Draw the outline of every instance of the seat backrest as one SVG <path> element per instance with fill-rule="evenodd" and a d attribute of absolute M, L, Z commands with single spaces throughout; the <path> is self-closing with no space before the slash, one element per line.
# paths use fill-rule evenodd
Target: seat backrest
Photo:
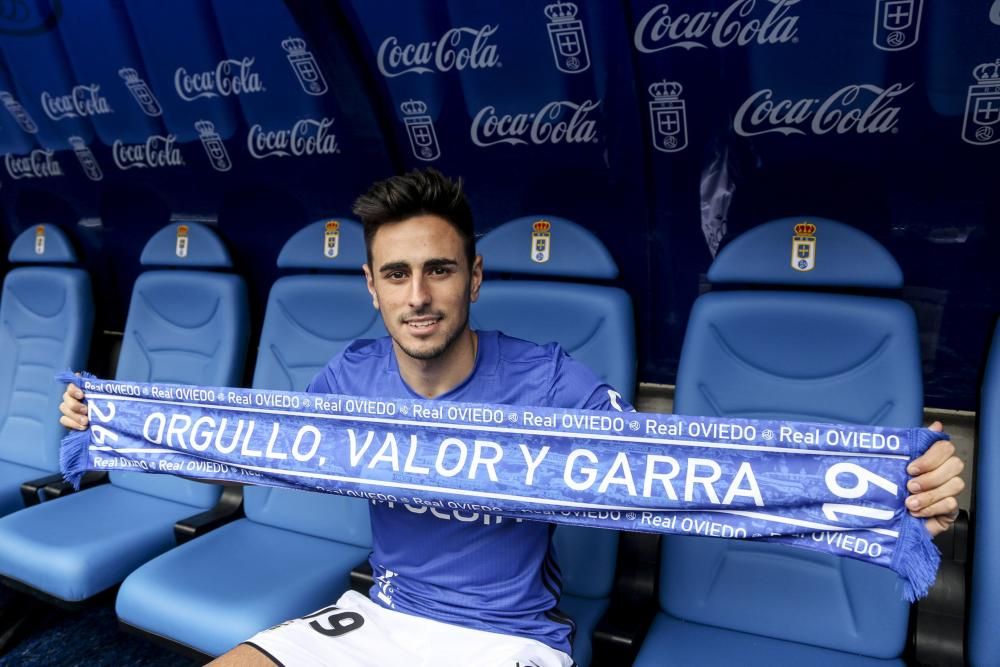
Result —
<path fill-rule="evenodd" d="M 361 225 L 350 219 L 316 221 L 296 233 L 284 246 L 278 258 L 278 267 L 289 270 L 314 272 L 306 275 L 289 275 L 279 278 L 271 289 L 265 314 L 253 383 L 256 388 L 302 391 L 327 362 L 355 339 L 380 337 L 386 334 L 380 315 L 373 307 L 360 268 L 366 259 Z M 245 492 L 245 510 L 248 518 L 256 522 L 365 547 L 372 546 L 367 503 L 361 500 L 320 493 L 262 487 L 246 487 Z"/>
<path fill-rule="evenodd" d="M 237 386 L 242 381 L 249 325 L 247 293 L 244 281 L 238 275 L 209 269 L 229 269 L 232 264 L 226 247 L 210 228 L 198 223 L 172 223 L 155 234 L 144 248 L 141 258 L 143 266 L 168 268 L 150 270 L 140 274 L 134 285 L 116 375 L 119 380 L 222 386 Z M 221 486 L 198 483 L 173 476 L 120 472 L 111 474 L 111 483 L 147 494 L 199 507 L 209 507 L 217 501 Z"/>
<path fill-rule="evenodd" d="M 478 302 L 473 305 L 470 318 L 474 329 L 498 329 L 507 334 L 541 344 L 554 341 L 616 389 L 631 403 L 637 378 L 633 311 L 630 296 L 620 288 L 558 280 L 568 278 L 607 280 L 617 278 L 618 269 L 608 250 L 592 233 L 572 221 L 553 216 L 527 216 L 505 223 L 486 234 L 477 244 L 487 272 L 517 275 L 508 279 L 493 278 L 484 281 Z M 589 598 L 603 598 L 610 595 L 616 564 L 618 535 L 615 531 L 559 526 L 553 539 L 562 572 L 563 592 Z"/>
<path fill-rule="evenodd" d="M 82 369 L 86 365 L 92 331 L 94 312 L 90 279 L 86 271 L 70 266 L 76 262 L 76 255 L 65 234 L 54 225 L 38 225 L 20 233 L 8 253 L 11 264 L 29 264 L 11 270 L 4 279 L 0 310 L 0 459 L 45 471 L 59 470 L 59 444 L 64 431 L 56 418 L 63 388 L 54 379 L 55 374 L 66 369 Z"/>
<path fill-rule="evenodd" d="M 608 250 L 594 235 L 574 222 L 554 216 L 528 216 L 507 222 L 486 234 L 476 245 L 484 258 L 484 269 L 491 274 L 515 274 L 511 279 L 492 279 L 484 281 L 478 302 L 472 306 L 471 319 L 474 328 L 502 330 L 506 334 L 539 343 L 556 341 L 575 358 L 583 362 L 600 377 L 618 390 L 629 403 L 633 400 L 636 378 L 636 359 L 634 322 L 631 298 L 623 289 L 603 285 L 566 282 L 560 279 L 612 280 L 618 276 L 618 269 Z"/>
<path fill-rule="evenodd" d="M 969 663 L 976 666 L 994 664 L 1000 653 L 1000 636 L 996 631 L 996 622 L 1000 615 L 1000 562 L 996 556 L 1000 547 L 1000 322 L 994 332 L 982 388 L 975 472 L 975 538 L 972 577 L 970 617 L 968 637 Z"/>
<path fill-rule="evenodd" d="M 731 242 L 720 253 L 708 273 L 712 284 L 737 283 L 742 289 L 710 292 L 698 298 L 691 312 L 678 371 L 674 412 L 685 415 L 772 418 L 909 427 L 921 424 L 922 384 L 917 326 L 912 310 L 897 299 L 805 291 L 811 287 L 899 288 L 903 280 L 898 266 L 886 250 L 872 238 L 844 224 L 824 219 L 787 218 L 760 225 Z M 853 560 L 772 544 L 679 536 L 664 536 L 659 599 L 664 610 L 675 617 L 709 625 L 884 658 L 899 656 L 906 636 L 908 612 L 896 574 L 887 569 Z M 782 285 L 783 290 L 744 289 L 749 284 Z M 795 471 L 787 471 L 787 483 L 798 484 Z"/>

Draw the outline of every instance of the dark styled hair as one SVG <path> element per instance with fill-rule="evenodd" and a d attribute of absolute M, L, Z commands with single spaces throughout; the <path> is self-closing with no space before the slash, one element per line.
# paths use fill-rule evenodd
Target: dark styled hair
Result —
<path fill-rule="evenodd" d="M 455 228 L 463 242 L 465 252 L 470 268 L 475 260 L 475 241 L 471 208 L 463 191 L 461 178 L 454 182 L 433 168 L 418 169 L 377 182 L 363 195 L 354 202 L 353 211 L 363 224 L 368 264 L 372 262 L 371 248 L 374 237 L 379 228 L 386 224 L 400 222 L 419 215 L 436 215 L 447 221 Z"/>

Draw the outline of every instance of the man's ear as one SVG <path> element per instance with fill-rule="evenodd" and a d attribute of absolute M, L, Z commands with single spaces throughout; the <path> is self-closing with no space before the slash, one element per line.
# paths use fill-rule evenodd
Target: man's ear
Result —
<path fill-rule="evenodd" d="M 362 267 L 365 275 L 366 283 L 367 288 L 372 298 L 372 302 L 373 306 L 376 310 L 380 310 L 378 299 L 374 284 L 374 277 L 368 264 L 364 264 Z"/>
<path fill-rule="evenodd" d="M 483 279 L 483 257 L 477 254 L 472 267 L 470 285 L 470 302 L 475 302 L 478 300 L 480 289 Z"/>

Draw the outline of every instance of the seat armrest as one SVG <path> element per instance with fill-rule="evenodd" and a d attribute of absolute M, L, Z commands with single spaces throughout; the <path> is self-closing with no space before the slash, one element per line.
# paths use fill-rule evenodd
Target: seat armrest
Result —
<path fill-rule="evenodd" d="M 351 570 L 350 576 L 350 588 L 367 596 L 370 588 L 374 584 L 373 571 L 370 563 L 367 559 Z"/>
<path fill-rule="evenodd" d="M 226 485 L 217 504 L 207 511 L 183 519 L 175 523 L 174 530 L 176 542 L 182 544 L 244 516 L 242 485 Z"/>
<path fill-rule="evenodd" d="M 20 488 L 24 505 L 28 507 L 39 504 L 41 500 L 40 492 L 48 485 L 63 482 L 63 477 L 61 473 L 54 473 L 49 475 L 22 483 Z"/>
<path fill-rule="evenodd" d="M 647 600 L 634 600 L 630 603 L 622 599 L 613 601 L 594 629 L 593 636 L 593 664 L 619 665 L 632 664 L 649 629 L 657 608 Z"/>
<path fill-rule="evenodd" d="M 919 601 L 914 607 L 914 621 L 913 649 L 917 664 L 964 665 L 964 635 L 968 573 L 967 568 L 967 558 L 969 527 L 969 514 L 962 509 L 951 530 L 937 536 L 934 541 L 942 553 L 941 565 L 936 580 L 927 597 Z"/>
<path fill-rule="evenodd" d="M 55 479 L 52 483 L 45 485 L 42 494 L 45 500 L 53 500 L 72 493 L 76 490 L 73 485 L 63 480 L 61 473 Z M 83 490 L 110 481 L 107 472 L 89 471 L 81 478 L 79 490 Z"/>

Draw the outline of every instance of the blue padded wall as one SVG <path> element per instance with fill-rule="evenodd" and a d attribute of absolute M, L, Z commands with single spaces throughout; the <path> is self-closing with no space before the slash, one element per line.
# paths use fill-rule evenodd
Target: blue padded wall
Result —
<path fill-rule="evenodd" d="M 706 0 L 694 3 L 527 0 L 468 2 L 457 0 L 201 1 L 99 0 L 83 3 L 27 0 L 17 14 L 0 18 L 0 152 L 4 152 L 0 198 L 6 239 L 51 216 L 54 201 L 79 228 L 104 330 L 121 331 L 137 266 L 131 261 L 147 237 L 171 218 L 216 219 L 239 271 L 249 275 L 248 294 L 258 323 L 277 272 L 273 254 L 292 232 L 329 211 L 343 211 L 373 180 L 414 167 L 432 166 L 465 179 L 479 234 L 532 211 L 575 220 L 601 239 L 621 273 L 621 284 L 635 300 L 640 378 L 654 382 L 674 382 L 687 318 L 712 259 L 734 235 L 795 211 L 846 221 L 884 244 L 906 275 L 903 297 L 918 310 L 929 404 L 974 409 L 979 361 L 972 352 L 985 345 L 1000 294 L 998 212 L 991 179 L 1000 143 L 1000 102 L 995 98 L 998 34 L 990 0 L 873 0 L 868 3 Z M 976 266 L 984 275 L 973 284 L 959 267 Z"/>

